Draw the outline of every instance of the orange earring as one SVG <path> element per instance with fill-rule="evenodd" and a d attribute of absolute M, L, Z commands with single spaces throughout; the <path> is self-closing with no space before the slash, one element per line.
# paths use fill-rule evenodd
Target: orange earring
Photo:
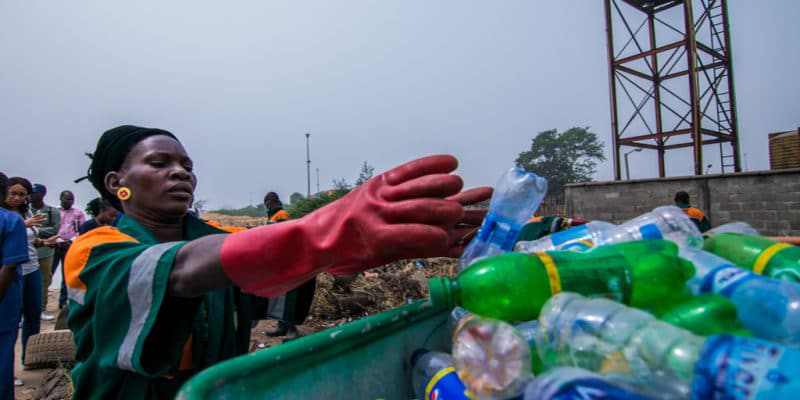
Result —
<path fill-rule="evenodd" d="M 116 195 L 120 201 L 126 201 L 130 199 L 132 195 L 132 194 L 131 190 L 127 187 L 122 187 L 118 188 Z"/>

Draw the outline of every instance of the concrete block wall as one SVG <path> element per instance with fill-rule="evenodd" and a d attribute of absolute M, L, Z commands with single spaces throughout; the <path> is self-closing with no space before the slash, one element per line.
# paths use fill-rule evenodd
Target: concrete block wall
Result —
<path fill-rule="evenodd" d="M 691 195 L 692 204 L 705 212 L 714 226 L 734 221 L 748 222 L 765 235 L 781 235 L 800 236 L 800 169 L 789 169 L 717 175 L 694 176 L 625 181 L 597 182 L 569 185 L 566 189 L 567 212 L 572 215 L 618 223 L 646 212 L 658 206 L 673 204 L 674 193 L 683 189 Z"/>

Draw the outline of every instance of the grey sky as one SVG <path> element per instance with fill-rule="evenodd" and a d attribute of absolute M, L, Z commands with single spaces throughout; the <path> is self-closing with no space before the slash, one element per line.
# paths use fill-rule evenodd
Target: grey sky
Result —
<path fill-rule="evenodd" d="M 473 2 L 401 1 L 290 1 L 190 2 L 60 2 L 26 1 L 0 3 L 0 128 L 3 132 L 0 169 L 11 175 L 22 175 L 50 187 L 49 203 L 57 203 L 57 191 L 72 188 L 82 204 L 95 194 L 88 183 L 72 184 L 72 180 L 84 174 L 88 161 L 82 153 L 92 150 L 101 131 L 128 122 L 167 129 L 179 136 L 195 160 L 199 177 L 198 198 L 209 199 L 212 206 L 237 205 L 259 201 L 266 190 L 277 190 L 285 199 L 292 191 L 305 192 L 304 132 L 311 132 L 313 167 L 321 169 L 321 185 L 325 189 L 335 177 L 355 178 L 364 159 L 379 171 L 421 155 L 444 152 L 459 156 L 467 185 L 492 184 L 538 131 L 588 125 L 610 144 L 606 47 L 601 0 Z M 796 41 L 800 36 L 800 3 L 790 0 L 751 1 L 733 0 L 730 4 L 740 127 L 749 170 L 768 168 L 766 133 L 800 126 L 800 82 L 795 75 L 800 68 Z M 657 173 L 652 152 L 631 155 L 633 177 L 649 177 Z M 670 176 L 691 173 L 690 162 L 675 162 L 667 169 Z M 608 163 L 599 167 L 598 180 L 612 177 Z"/>

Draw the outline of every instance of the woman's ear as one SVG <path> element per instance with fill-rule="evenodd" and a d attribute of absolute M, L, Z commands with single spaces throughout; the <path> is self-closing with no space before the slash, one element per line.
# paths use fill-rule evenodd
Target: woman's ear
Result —
<path fill-rule="evenodd" d="M 107 173 L 104 179 L 104 183 L 106 188 L 109 192 L 113 194 L 117 192 L 119 188 L 123 186 L 122 179 L 119 172 L 114 171 Z"/>

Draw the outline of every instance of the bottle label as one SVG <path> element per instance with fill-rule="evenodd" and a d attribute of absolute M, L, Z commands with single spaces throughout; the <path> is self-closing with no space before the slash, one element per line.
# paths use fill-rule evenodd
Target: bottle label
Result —
<path fill-rule="evenodd" d="M 584 378 L 572 381 L 559 389 L 554 395 L 546 397 L 547 399 L 556 400 L 645 400 L 646 398 L 599 378 Z"/>
<path fill-rule="evenodd" d="M 551 239 L 552 243 L 557 246 L 573 240 L 581 239 L 588 236 L 588 225 L 582 225 L 568 229 L 558 232 L 552 234 Z"/>
<path fill-rule="evenodd" d="M 550 239 L 554 247 L 558 247 L 558 250 L 582 252 L 587 250 L 594 246 L 590 238 L 588 230 L 588 225 L 582 225 L 551 234 Z"/>
<path fill-rule="evenodd" d="M 709 337 L 701 353 L 700 360 L 695 368 L 695 376 L 692 388 L 693 398 L 759 400 L 786 398 L 794 398 L 800 391 L 800 352 L 786 348 L 775 343 L 758 339 L 721 335 Z"/>
<path fill-rule="evenodd" d="M 663 237 L 660 230 L 656 224 L 645 224 L 640 227 L 639 230 L 643 240 L 656 240 L 663 239 Z"/>
<path fill-rule="evenodd" d="M 766 249 L 759 255 L 754 263 L 753 267 L 753 271 L 757 274 L 762 274 L 771 259 L 779 252 L 788 248 L 792 248 L 793 246 L 786 243 L 775 243 Z"/>
<path fill-rule="evenodd" d="M 759 277 L 751 272 L 729 264 L 725 264 L 715 267 L 705 276 L 700 287 L 700 293 L 716 293 L 726 297 L 730 297 L 734 290 L 743 283 Z"/>
<path fill-rule="evenodd" d="M 453 367 L 449 367 L 443 369 L 436 373 L 426 386 L 425 395 L 424 400 L 451 400 L 449 399 L 468 400 L 474 398 L 468 391 Z"/>
<path fill-rule="evenodd" d="M 493 212 L 489 212 L 486 216 L 476 237 L 481 241 L 487 242 L 496 246 L 505 251 L 512 251 L 518 237 L 522 226 L 516 222 Z"/>

